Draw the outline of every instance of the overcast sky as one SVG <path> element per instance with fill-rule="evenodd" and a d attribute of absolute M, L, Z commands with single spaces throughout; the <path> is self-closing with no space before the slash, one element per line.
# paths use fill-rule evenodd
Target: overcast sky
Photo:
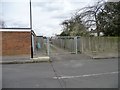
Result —
<path fill-rule="evenodd" d="M 37 35 L 51 36 L 56 34 L 60 34 L 62 29 L 60 23 L 65 20 L 70 18 L 76 11 L 76 10 L 81 9 L 81 8 L 94 3 L 95 0 L 31 0 L 32 2 L 32 13 L 33 29 Z M 0 9 L 0 19 L 4 20 L 7 26 L 11 28 L 12 27 L 20 27 L 25 28 L 30 27 L 30 21 L 29 16 L 30 18 L 29 11 L 29 0 L 26 0 L 26 3 L 25 0 L 2 0 L 2 2 L 0 2 L 0 7 L 1 5 L 2 9 Z"/>

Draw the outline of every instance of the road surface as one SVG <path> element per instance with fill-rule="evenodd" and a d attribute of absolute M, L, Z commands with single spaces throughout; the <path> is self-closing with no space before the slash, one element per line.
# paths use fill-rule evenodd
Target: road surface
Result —
<path fill-rule="evenodd" d="M 2 80 L 3 80 L 2 84 L 3 88 L 117 88 L 118 86 L 118 62 L 117 58 L 111 59 L 92 59 L 82 54 L 76 54 L 78 55 L 67 53 L 61 50 L 55 50 L 55 48 L 52 54 L 51 52 L 51 59 L 54 61 L 51 63 L 40 63 L 22 64 L 10 64 L 2 65 L 2 73 L 3 77 Z"/>

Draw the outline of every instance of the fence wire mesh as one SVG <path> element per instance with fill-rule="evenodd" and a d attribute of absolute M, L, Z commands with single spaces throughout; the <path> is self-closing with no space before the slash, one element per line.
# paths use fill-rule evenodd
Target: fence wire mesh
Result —
<path fill-rule="evenodd" d="M 34 56 L 47 56 L 47 38 L 41 37 L 40 37 L 39 36 L 35 38 L 34 43 Z"/>

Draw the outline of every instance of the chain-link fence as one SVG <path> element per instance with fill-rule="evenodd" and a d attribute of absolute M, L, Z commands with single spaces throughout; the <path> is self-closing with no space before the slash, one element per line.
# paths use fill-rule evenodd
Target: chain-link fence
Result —
<path fill-rule="evenodd" d="M 80 50 L 77 50 L 81 47 L 77 47 L 80 45 L 78 45 L 79 43 L 77 42 L 80 42 L 80 37 L 64 36 L 60 37 L 56 37 L 52 38 L 52 44 L 57 46 L 68 51 L 69 52 L 74 53 L 76 53 Z"/>
<path fill-rule="evenodd" d="M 47 54 L 47 38 L 46 37 L 38 36 L 36 38 L 35 36 L 34 43 L 34 56 L 46 56 Z"/>

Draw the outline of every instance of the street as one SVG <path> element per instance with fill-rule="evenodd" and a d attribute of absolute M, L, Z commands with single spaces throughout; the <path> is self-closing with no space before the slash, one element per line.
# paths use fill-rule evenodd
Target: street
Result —
<path fill-rule="evenodd" d="M 54 61 L 51 63 L 40 63 L 22 64 L 8 64 L 2 65 L 2 72 L 3 80 L 2 84 L 3 88 L 117 88 L 118 86 L 118 62 L 117 58 L 111 59 L 92 59 L 81 54 L 76 55 L 74 54 L 58 54 L 54 55 L 51 55 L 51 59 Z"/>

